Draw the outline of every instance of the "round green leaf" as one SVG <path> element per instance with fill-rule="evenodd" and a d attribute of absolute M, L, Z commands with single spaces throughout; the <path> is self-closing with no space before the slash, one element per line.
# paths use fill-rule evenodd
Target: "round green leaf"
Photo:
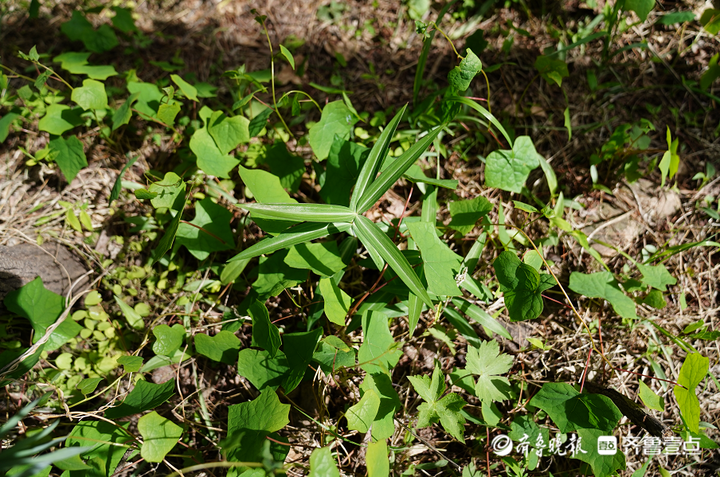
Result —
<path fill-rule="evenodd" d="M 92 79 L 87 79 L 83 81 L 83 86 L 73 90 L 71 99 L 84 109 L 86 110 L 95 109 L 103 109 L 108 107 L 108 101 L 106 91 L 103 83 Z"/>
<path fill-rule="evenodd" d="M 138 419 L 138 429 L 143 438 L 143 443 L 141 449 L 141 456 L 148 462 L 161 462 L 177 443 L 182 435 L 183 429 L 171 421 L 159 415 L 154 411 Z"/>
<path fill-rule="evenodd" d="M 157 340 L 153 345 L 153 350 L 157 355 L 170 356 L 181 346 L 185 335 L 185 330 L 183 326 L 179 324 L 175 324 L 173 327 L 163 324 L 153 328 L 153 333 Z"/>

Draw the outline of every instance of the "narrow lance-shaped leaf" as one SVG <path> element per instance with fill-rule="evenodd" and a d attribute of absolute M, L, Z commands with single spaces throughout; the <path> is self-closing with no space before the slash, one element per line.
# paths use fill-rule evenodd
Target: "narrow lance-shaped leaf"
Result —
<path fill-rule="evenodd" d="M 296 226 L 274 237 L 268 238 L 257 243 L 231 258 L 228 262 L 250 259 L 260 255 L 267 254 L 296 245 L 324 237 L 333 233 L 342 232 L 346 231 L 350 229 L 350 224 L 330 224 L 304 223 Z"/>
<path fill-rule="evenodd" d="M 238 206 L 251 212 L 255 216 L 263 218 L 328 223 L 337 222 L 350 222 L 355 218 L 356 214 L 346 207 L 337 205 L 319 204 L 296 204 L 274 203 L 265 203 L 261 204 L 238 204 Z"/>
<path fill-rule="evenodd" d="M 471 107 L 479 113 L 500 131 L 508 142 L 509 146 L 512 147 L 513 143 L 509 135 L 498 120 L 488 110 L 469 98 L 458 96 L 449 96 L 446 101 L 459 102 Z"/>
<path fill-rule="evenodd" d="M 350 203 L 350 207 L 353 211 L 357 210 L 358 203 L 370 184 L 372 183 L 383 160 L 387 154 L 390 143 L 400 121 L 405 112 L 407 105 L 405 105 L 395 116 L 383 131 L 371 151 L 361 170 L 351 197 Z"/>
<path fill-rule="evenodd" d="M 430 145 L 442 129 L 441 127 L 436 127 L 393 162 L 369 187 L 363 194 L 357 207 L 358 213 L 363 213 L 369 209 L 416 161 Z"/>
<path fill-rule="evenodd" d="M 372 249 L 385 260 L 402 281 L 406 284 L 412 293 L 416 294 L 425 303 L 431 308 L 433 307 L 432 301 L 417 275 L 395 245 L 377 226 L 364 216 L 358 216 L 353 224 L 353 228 L 359 238 L 366 248 Z"/>

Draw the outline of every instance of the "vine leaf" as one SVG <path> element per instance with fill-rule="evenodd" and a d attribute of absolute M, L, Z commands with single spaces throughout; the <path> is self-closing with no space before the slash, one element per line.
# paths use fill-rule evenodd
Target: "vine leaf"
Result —
<path fill-rule="evenodd" d="M 309 477 L 341 477 L 334 460 L 329 446 L 327 447 L 316 448 L 312 453 L 310 457 L 310 470 Z"/>
<path fill-rule="evenodd" d="M 462 408 L 467 404 L 457 393 L 450 393 L 441 398 L 446 388 L 444 374 L 440 368 L 439 364 L 436 360 L 434 371 L 431 378 L 427 376 L 412 376 L 408 377 L 414 389 L 424 401 L 418 408 L 419 412 L 417 426 L 419 428 L 425 428 L 439 421 L 447 432 L 461 442 L 465 442 L 463 435 L 465 420 L 461 413 Z"/>
<path fill-rule="evenodd" d="M 362 324 L 364 335 L 363 343 L 358 352 L 358 359 L 361 364 L 362 369 L 369 373 L 384 373 L 389 374 L 389 370 L 396 365 L 402 354 L 402 351 L 394 340 L 390 332 L 386 315 L 372 310 L 363 315 Z"/>
<path fill-rule="evenodd" d="M 493 262 L 497 278 L 501 285 L 501 289 L 504 293 L 505 303 L 512 321 L 535 319 L 541 314 L 544 307 L 542 297 L 542 292 L 553 287 L 556 283 L 550 274 L 541 274 L 530 265 L 521 262 L 514 252 L 504 251 Z"/>
<path fill-rule="evenodd" d="M 80 170 L 88 166 L 87 160 L 83 150 L 83 144 L 77 137 L 73 136 L 67 139 L 61 137 L 51 140 L 48 145 L 51 153 L 54 154 L 54 159 L 68 182 L 71 183 L 77 175 Z"/>
<path fill-rule="evenodd" d="M 161 324 L 153 328 L 152 331 L 157 340 L 152 345 L 153 352 L 157 355 L 168 356 L 172 356 L 176 350 L 178 350 L 182 344 L 185 334 L 185 328 L 180 324 L 176 324 L 171 327 L 165 324 Z"/>
<path fill-rule="evenodd" d="M 474 199 L 449 202 L 449 209 L 452 219 L 448 227 L 464 235 L 472 231 L 477 221 L 491 211 L 494 206 L 485 197 L 478 197 Z"/>
<path fill-rule="evenodd" d="M 695 392 L 695 389 L 707 374 L 709 367 L 709 359 L 697 353 L 691 353 L 686 358 L 681 368 L 678 378 L 678 386 L 673 387 L 673 392 L 676 398 L 684 421 L 689 430 L 695 433 L 699 433 L 700 411 L 699 401 Z"/>
<path fill-rule="evenodd" d="M 463 258 L 452 252 L 448 246 L 437 237 L 435 225 L 425 222 L 413 222 L 407 224 L 408 230 L 419 247 L 423 261 L 423 269 L 428 285 L 428 292 L 441 296 L 460 296 L 462 293 L 458 287 L 455 278 L 459 271 Z"/>
<path fill-rule="evenodd" d="M 319 289 L 324 301 L 324 311 L 329 321 L 339 326 L 345 326 L 345 318 L 350 308 L 352 301 L 351 297 L 338 287 L 331 278 L 322 278 L 319 282 Z"/>
<path fill-rule="evenodd" d="M 468 346 L 466 370 L 476 376 L 475 393 L 480 400 L 489 404 L 494 401 L 508 399 L 510 385 L 508 379 L 500 375 L 506 373 L 511 369 L 513 361 L 512 356 L 500 353 L 497 341 L 488 341 L 483 343 L 478 347 Z"/>
<path fill-rule="evenodd" d="M 188 223 L 179 223 L 176 239 L 177 244 L 185 247 L 200 261 L 205 260 L 212 252 L 231 249 L 234 247 L 234 237 L 230 225 L 233 215 L 224 207 L 215 203 L 211 198 L 207 197 L 195 203 L 195 218 Z"/>
<path fill-rule="evenodd" d="M 449 72 L 448 77 L 448 81 L 451 87 L 458 92 L 463 92 L 468 89 L 472 80 L 482 69 L 482 62 L 470 48 L 466 49 L 467 56 L 463 58 L 459 65 Z"/>
<path fill-rule="evenodd" d="M 637 266 L 643 276 L 641 281 L 645 284 L 662 291 L 666 291 L 666 285 L 674 285 L 677 283 L 677 279 L 670 274 L 664 265 L 650 266 L 637 263 Z"/>
<path fill-rule="evenodd" d="M 234 334 L 228 331 L 223 330 L 214 336 L 210 336 L 203 333 L 196 334 L 194 338 L 195 347 L 198 353 L 207 357 L 215 361 L 227 364 L 233 364 L 237 361 L 238 351 L 241 347 L 241 342 Z"/>
<path fill-rule="evenodd" d="M 157 463 L 162 462 L 166 455 L 170 452 L 180 439 L 183 433 L 183 428 L 177 425 L 170 420 L 161 416 L 154 411 L 141 417 L 138 421 L 138 430 L 143 438 L 143 443 L 141 449 L 141 456 L 148 462 L 153 462 Z"/>
<path fill-rule="evenodd" d="M 222 443 L 223 450 L 227 450 L 227 461 L 261 462 L 263 458 L 262 450 L 267 437 L 286 426 L 289 422 L 290 404 L 282 404 L 273 389 L 265 388 L 258 397 L 252 401 L 229 406 L 228 411 L 228 436 Z"/>
<path fill-rule="evenodd" d="M 539 166 L 541 156 L 537 153 L 532 140 L 527 136 L 519 136 L 510 150 L 496 150 L 487 155 L 485 172 L 486 186 L 494 188 L 498 188 L 506 191 L 520 193 L 531 171 Z"/>
<path fill-rule="evenodd" d="M 601 298 L 606 300 L 610 303 L 617 314 L 624 318 L 637 318 L 634 301 L 624 294 L 620 289 L 617 281 L 611 272 L 600 272 L 589 274 L 585 274 L 578 272 L 574 272 L 570 274 L 569 287 L 572 291 L 590 298 Z"/>
<path fill-rule="evenodd" d="M 131 391 L 120 405 L 109 409 L 105 412 L 105 416 L 109 419 L 116 419 L 140 413 L 146 410 L 155 408 L 169 399 L 175 392 L 176 381 L 172 379 L 162 384 L 155 384 L 140 380 L 136 383 L 135 388 Z"/>
<path fill-rule="evenodd" d="M 660 411 L 664 411 L 664 401 L 662 397 L 654 393 L 643 381 L 639 381 L 639 389 L 638 393 L 639 397 L 645 405 L 649 408 Z"/>
<path fill-rule="evenodd" d="M 380 404 L 380 397 L 375 390 L 369 388 L 363 395 L 359 402 L 348 409 L 346 416 L 349 430 L 355 430 L 363 434 L 367 433 L 371 426 L 377 414 Z"/>
<path fill-rule="evenodd" d="M 333 101 L 324 106 L 320 121 L 311 127 L 308 132 L 308 138 L 313 151 L 319 160 L 323 160 L 327 158 L 335 137 L 337 135 L 346 140 L 349 139 L 353 125 L 358 121 L 347 107 L 343 101 Z"/>

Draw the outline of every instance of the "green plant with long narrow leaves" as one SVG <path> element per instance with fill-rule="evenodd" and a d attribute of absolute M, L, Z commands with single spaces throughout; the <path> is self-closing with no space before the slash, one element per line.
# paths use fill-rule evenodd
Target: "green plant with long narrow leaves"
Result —
<path fill-rule="evenodd" d="M 229 262 L 245 260 L 324 237 L 335 232 L 348 231 L 359 238 L 377 266 L 381 269 L 386 262 L 408 288 L 428 306 L 433 308 L 433 303 L 425 288 L 407 260 L 382 230 L 364 215 L 422 155 L 438 135 L 442 128 L 438 127 L 426 133 L 409 149 L 394 161 L 378 176 L 378 171 L 387 155 L 390 142 L 406 110 L 405 105 L 394 117 L 381 134 L 369 154 L 361 170 L 351 196 L 349 207 L 331 204 L 290 204 L 280 203 L 238 204 L 254 217 L 273 220 L 304 221 L 274 237 L 268 238 L 250 247 L 233 257 Z"/>
<path fill-rule="evenodd" d="M 27 477 L 35 475 L 49 465 L 75 456 L 90 449 L 90 447 L 68 447 L 43 454 L 42 452 L 63 442 L 65 437 L 57 438 L 48 440 L 61 421 L 55 421 L 41 431 L 19 441 L 0 452 L 0 474 L 13 469 L 13 477 Z M 41 403 L 47 401 L 50 395 L 44 395 L 26 405 L 0 427 L 0 439 L 6 439 L 20 421 L 29 415 L 31 411 Z"/>

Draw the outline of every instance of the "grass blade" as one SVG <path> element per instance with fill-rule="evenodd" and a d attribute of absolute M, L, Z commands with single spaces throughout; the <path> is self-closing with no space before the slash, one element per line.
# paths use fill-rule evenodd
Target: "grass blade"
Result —
<path fill-rule="evenodd" d="M 508 142 L 510 148 L 512 148 L 513 142 L 509 135 L 499 121 L 485 108 L 476 102 L 466 97 L 456 96 L 450 96 L 445 100 L 449 101 L 462 103 L 472 108 L 483 116 L 488 121 L 496 127 L 503 135 Z"/>
<path fill-rule="evenodd" d="M 369 209 L 398 179 L 403 174 L 409 169 L 426 150 L 437 136 L 442 128 L 438 127 L 430 131 L 391 164 L 370 186 L 362 196 L 356 209 L 358 213 L 363 213 Z"/>
<path fill-rule="evenodd" d="M 374 250 L 374 253 L 382 257 L 409 289 L 431 308 L 433 307 L 432 301 L 417 275 L 411 267 L 407 260 L 400 252 L 394 243 L 372 222 L 364 216 L 358 216 L 354 223 L 354 229 L 359 239 L 368 250 Z"/>
<path fill-rule="evenodd" d="M 255 244 L 231 258 L 228 262 L 250 259 L 263 254 L 271 253 L 280 249 L 287 248 L 306 242 L 327 236 L 334 233 L 346 231 L 350 229 L 350 224 L 332 224 L 305 223 L 296 226 L 274 237 L 267 238 Z"/>
<path fill-rule="evenodd" d="M 477 306 L 472 304 L 465 300 L 460 298 L 453 298 L 452 303 L 468 316 L 492 332 L 508 339 L 513 339 L 509 333 L 499 321 L 494 318 L 489 314 Z"/>
<path fill-rule="evenodd" d="M 238 204 L 238 206 L 251 212 L 254 217 L 285 220 L 327 223 L 342 222 L 351 222 L 355 219 L 356 214 L 346 207 L 337 205 L 317 204 L 258 203 L 252 204 Z"/>
<path fill-rule="evenodd" d="M 380 135 L 377 141 L 371 150 L 368 157 L 363 166 L 356 182 L 350 201 L 350 207 L 353 211 L 357 211 L 357 206 L 360 199 L 374 179 L 383 160 L 387 154 L 390 143 L 399 123 L 407 108 L 405 104 L 390 122 Z"/>

